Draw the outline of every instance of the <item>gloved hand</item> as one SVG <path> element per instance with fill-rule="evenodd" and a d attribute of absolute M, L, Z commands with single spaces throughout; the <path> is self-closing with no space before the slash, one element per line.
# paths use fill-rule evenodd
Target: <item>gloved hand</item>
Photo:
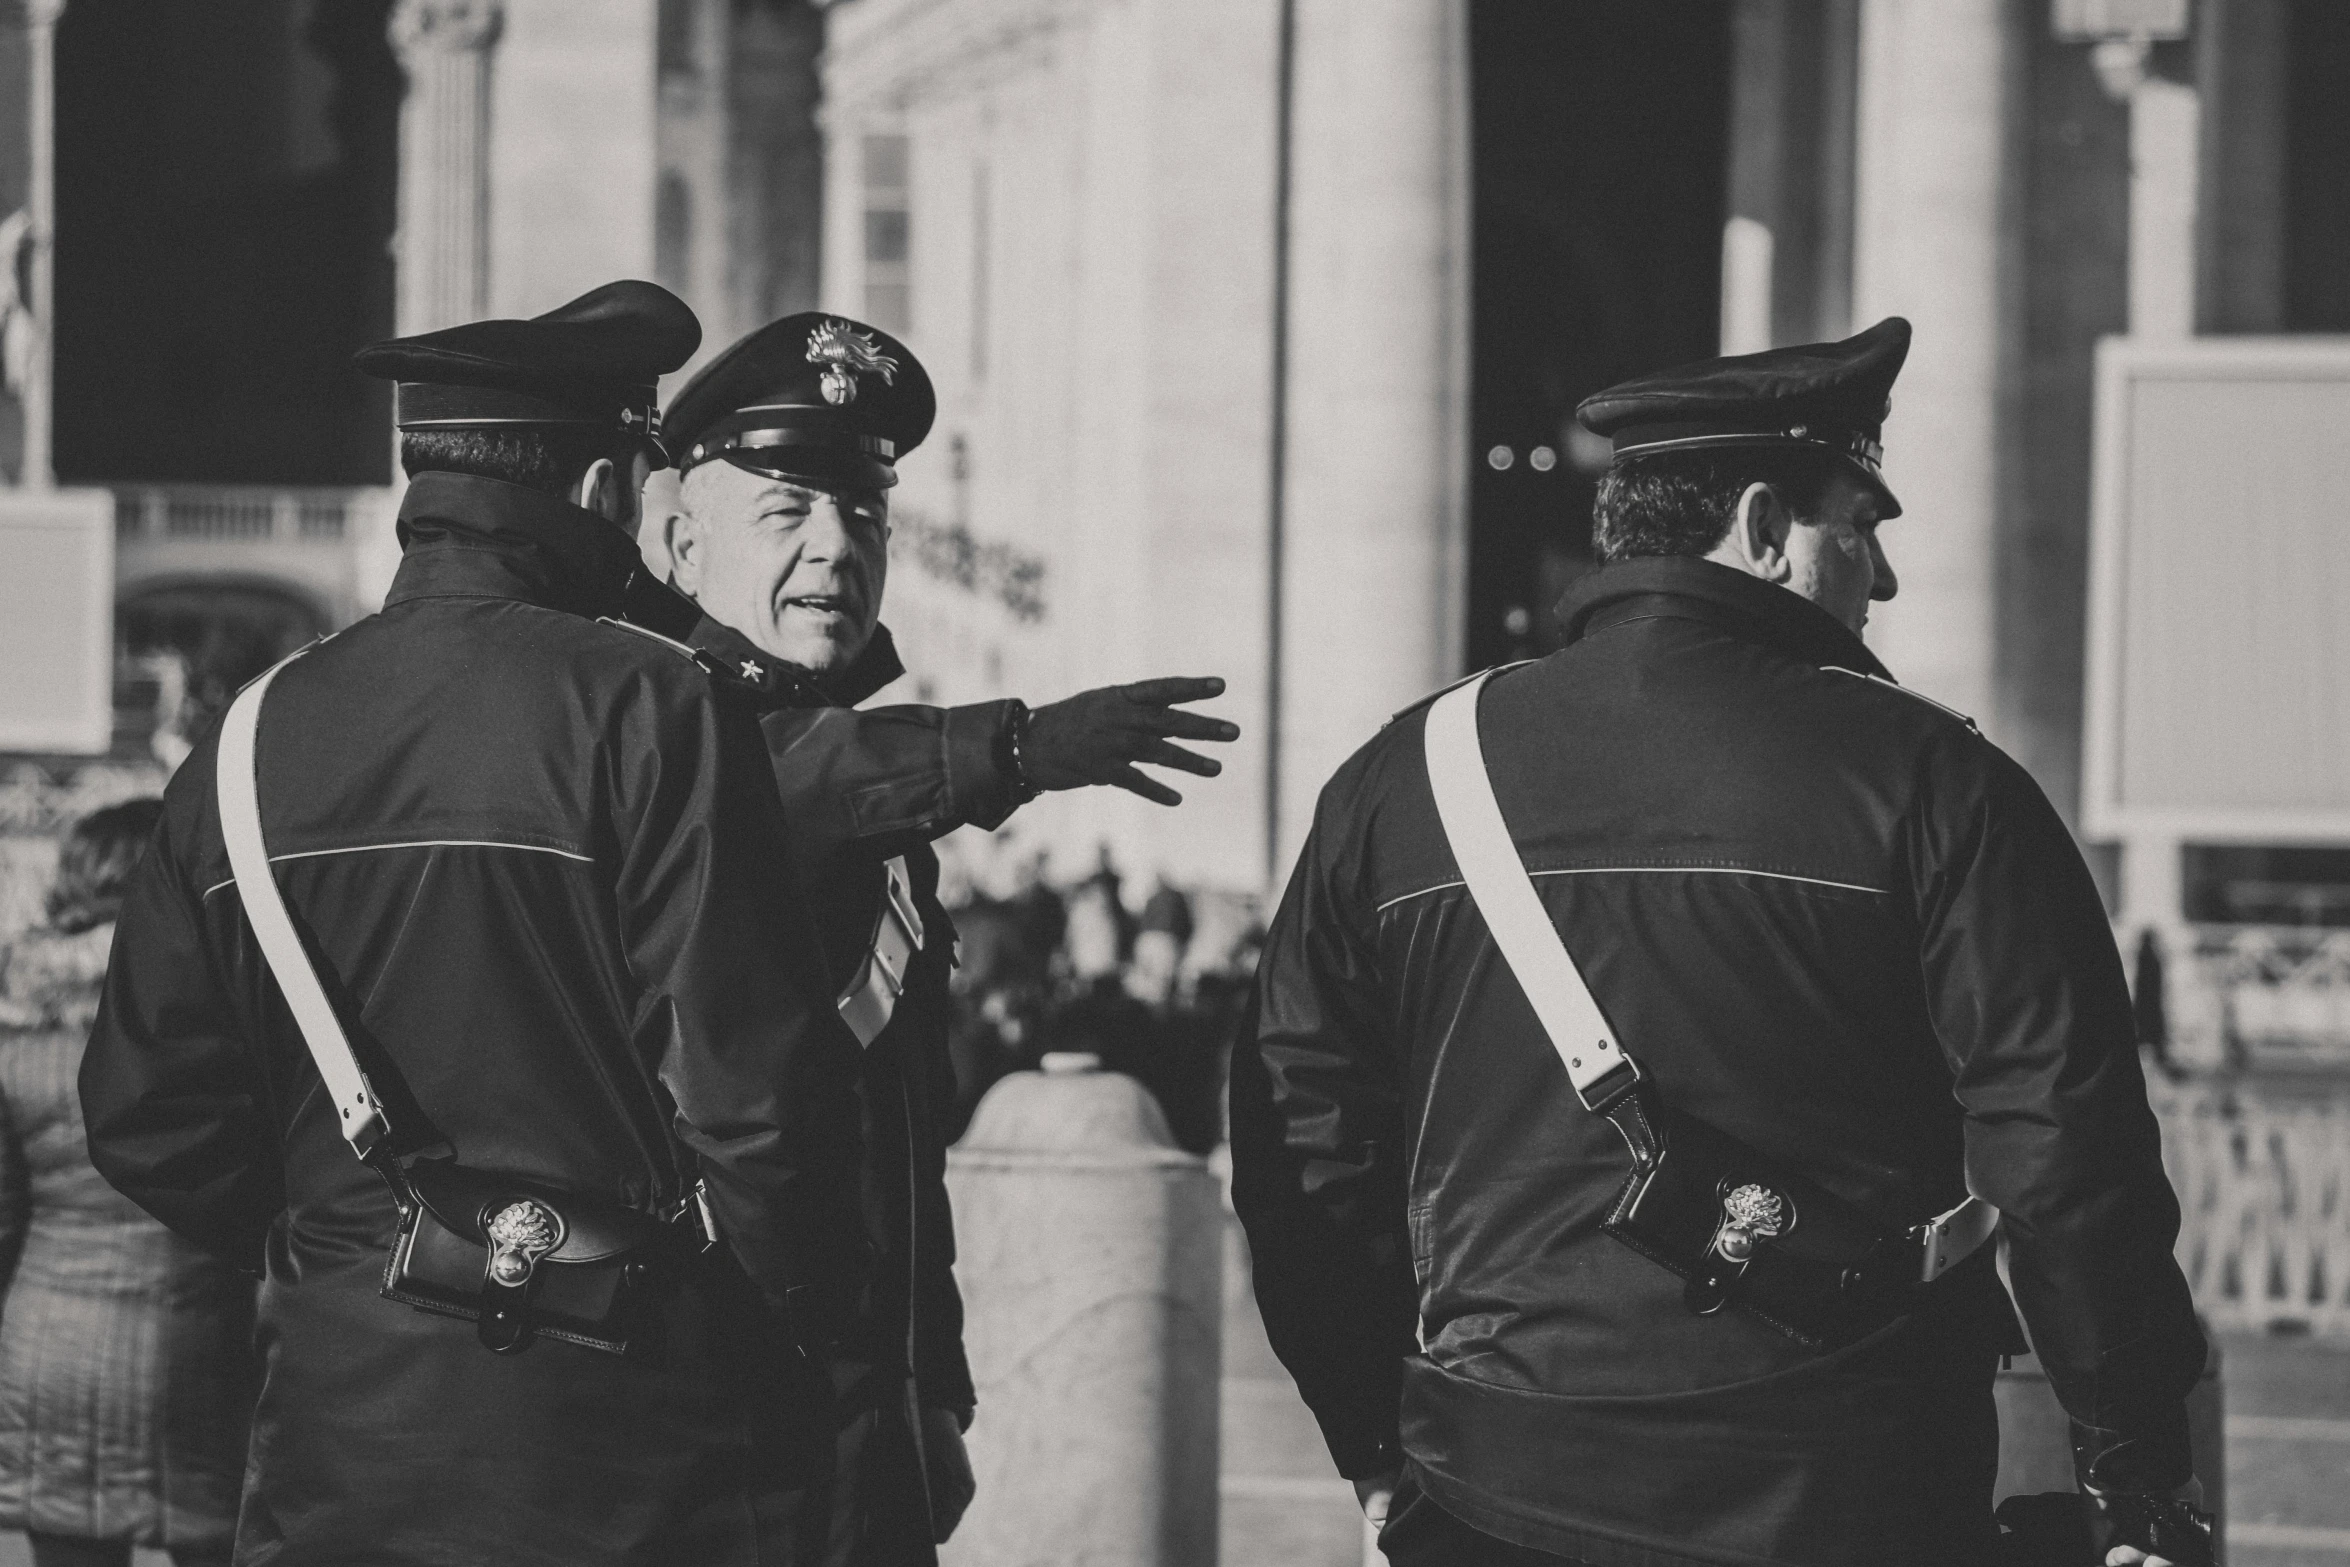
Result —
<path fill-rule="evenodd" d="M 1225 743 L 1239 737 L 1237 724 L 1175 709 L 1175 704 L 1208 700 L 1223 693 L 1224 680 L 1210 677 L 1157 679 L 1087 691 L 1031 711 L 1019 748 L 1020 769 L 1029 785 L 1039 791 L 1065 790 L 1090 785 L 1115 785 L 1161 805 L 1179 805 L 1182 795 L 1138 771 L 1137 763 L 1165 766 L 1205 777 L 1217 776 L 1221 763 L 1170 742 L 1174 739 Z"/>
<path fill-rule="evenodd" d="M 2200 1481 L 2192 1480 L 2172 1493 L 2090 1492 L 2113 1542 L 2104 1559 L 2108 1567 L 2212 1567 L 2215 1561 L 2211 1515 L 2201 1509 L 2202 1491 Z"/>

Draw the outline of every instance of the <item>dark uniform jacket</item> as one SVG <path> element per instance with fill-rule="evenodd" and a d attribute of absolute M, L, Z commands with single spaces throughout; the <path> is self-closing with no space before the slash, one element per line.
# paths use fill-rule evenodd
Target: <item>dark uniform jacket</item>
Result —
<path fill-rule="evenodd" d="M 859 1051 L 831 1008 L 823 959 L 803 908 L 760 871 L 781 855 L 782 822 L 753 716 L 678 649 L 589 617 L 616 614 L 639 557 L 627 536 L 592 514 L 511 484 L 429 473 L 410 485 L 400 519 L 405 555 L 384 609 L 289 665 L 269 692 L 258 745 L 259 807 L 279 883 L 389 1112 L 401 1148 L 445 1143 L 459 1159 L 664 1214 L 705 1177 L 725 1244 L 666 1277 L 660 1316 L 626 1359 L 545 1340 L 514 1356 L 488 1354 L 468 1322 L 414 1312 L 377 1295 L 397 1217 L 384 1181 L 354 1158 L 244 918 L 222 845 L 210 739 L 173 778 L 158 835 L 129 893 L 81 1082 L 93 1159 L 111 1182 L 172 1228 L 264 1272 L 260 1311 L 265 1374 L 238 1541 L 240 1563 L 745 1563 L 767 1559 L 791 1482 L 823 1461 L 830 1397 L 783 1327 L 821 1338 L 854 1321 L 865 1263 L 854 1189 Z"/>
<path fill-rule="evenodd" d="M 2075 1417 L 2157 1448 L 2184 1480 L 2184 1399 L 2205 1351 L 2171 1248 L 2178 1222 L 2141 1076 L 2121 969 L 2100 900 L 2066 829 L 2029 777 L 1962 718 L 1893 686 L 1858 637 L 1787 590 L 1700 560 L 1650 558 L 1601 569 L 1567 599 L 1571 646 L 1489 683 L 1479 727 L 1500 807 L 1543 900 L 1619 1037 L 1667 1103 L 1726 1130 L 1900 1230 L 1977 1193 L 2004 1210 L 2015 1291 L 2056 1391 Z M 1986 1249 L 1936 1285 L 1922 1308 L 1853 1346 L 1815 1354 L 1738 1311 L 1691 1316 L 1677 1278 L 1600 1231 L 1630 1161 L 1614 1129 L 1584 1109 L 1462 885 L 1429 795 L 1419 708 L 1372 739 L 1331 780 L 1272 930 L 1231 1087 L 1236 1206 L 1248 1228 L 1265 1322 L 1347 1475 L 1378 1473 L 1402 1455 L 1441 1505 L 1487 1532 L 1596 1564 L 1973 1562 L 1983 1559 L 1996 1451 L 1989 1376 L 2016 1327 Z"/>
<path fill-rule="evenodd" d="M 843 1402 L 836 1470 L 811 1506 L 829 1513 L 827 1550 L 806 1560 L 896 1566 L 928 1557 L 913 1405 L 958 1411 L 967 1421 L 976 1401 L 962 1342 L 962 1303 L 953 1277 L 954 1239 L 946 1189 L 944 1120 L 954 1100 L 954 1080 L 947 1050 L 955 931 L 937 896 L 938 864 L 929 842 L 966 822 L 993 828 L 1018 804 L 1000 749 L 1015 703 L 851 709 L 904 672 L 885 628 L 854 664 L 825 683 L 766 653 L 733 629 L 704 616 L 688 640 L 744 688 L 756 706 L 791 831 L 787 874 L 810 893 L 835 993 L 856 977 L 880 914 L 886 859 L 905 856 L 925 939 L 889 1025 L 866 1050 L 860 1087 L 861 1191 L 866 1237 L 877 1259 L 868 1319 L 841 1364 Z"/>

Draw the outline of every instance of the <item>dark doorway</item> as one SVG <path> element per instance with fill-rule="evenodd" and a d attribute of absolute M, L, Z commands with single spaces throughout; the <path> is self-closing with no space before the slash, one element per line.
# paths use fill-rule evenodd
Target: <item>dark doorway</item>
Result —
<path fill-rule="evenodd" d="M 1475 208 L 1469 657 L 1472 668 L 1552 650 L 1561 637 L 1550 611 L 1565 588 L 1590 565 L 1590 503 L 1606 449 L 1572 423 L 1579 399 L 1629 374 L 1716 352 L 1730 87 L 1730 24 L 1728 0 L 1473 0 L 1471 15 Z"/>
<path fill-rule="evenodd" d="M 199 579 L 147 587 L 119 603 L 116 614 L 115 754 L 154 755 L 173 766 L 211 729 L 241 687 L 287 654 L 330 629 L 320 609 L 296 592 L 266 581 Z"/>
<path fill-rule="evenodd" d="M 390 0 L 238 0 L 237 5 L 156 5 L 153 0 L 74 0 L 57 35 L 56 468 L 65 479 L 367 484 L 389 479 L 388 390 L 349 369 L 352 350 L 391 331 L 398 111 L 403 82 L 385 33 Z"/>

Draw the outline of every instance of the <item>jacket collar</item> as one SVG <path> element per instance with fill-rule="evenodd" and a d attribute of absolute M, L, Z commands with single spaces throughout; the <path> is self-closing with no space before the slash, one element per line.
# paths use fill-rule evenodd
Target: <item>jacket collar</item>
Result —
<path fill-rule="evenodd" d="M 410 482 L 396 524 L 404 555 L 386 599 L 386 606 L 426 597 L 475 597 L 513 599 L 592 618 L 621 614 L 630 578 L 642 569 L 636 542 L 606 518 L 538 491 L 497 480 L 443 472 L 425 472 Z"/>
<path fill-rule="evenodd" d="M 877 626 L 865 649 L 847 668 L 830 677 L 820 677 L 798 665 L 770 655 L 737 630 L 703 614 L 687 641 L 692 647 L 709 654 L 734 675 L 764 693 L 795 706 L 854 706 L 905 674 L 887 626 Z"/>
<path fill-rule="evenodd" d="M 1579 580 L 1563 598 L 1556 612 L 1571 641 L 1632 620 L 1663 617 L 1697 620 L 1823 666 L 1839 666 L 1888 680 L 1893 677 L 1860 638 L 1833 616 L 1791 591 L 1720 564 L 1692 557 L 1641 557 L 1604 566 Z"/>

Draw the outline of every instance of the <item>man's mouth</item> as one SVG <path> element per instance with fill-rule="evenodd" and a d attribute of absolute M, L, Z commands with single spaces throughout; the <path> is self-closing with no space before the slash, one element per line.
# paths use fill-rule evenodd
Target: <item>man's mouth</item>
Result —
<path fill-rule="evenodd" d="M 784 597 L 780 606 L 787 610 L 795 609 L 814 615 L 847 619 L 854 618 L 860 607 L 855 597 L 844 594 L 797 594 Z"/>

